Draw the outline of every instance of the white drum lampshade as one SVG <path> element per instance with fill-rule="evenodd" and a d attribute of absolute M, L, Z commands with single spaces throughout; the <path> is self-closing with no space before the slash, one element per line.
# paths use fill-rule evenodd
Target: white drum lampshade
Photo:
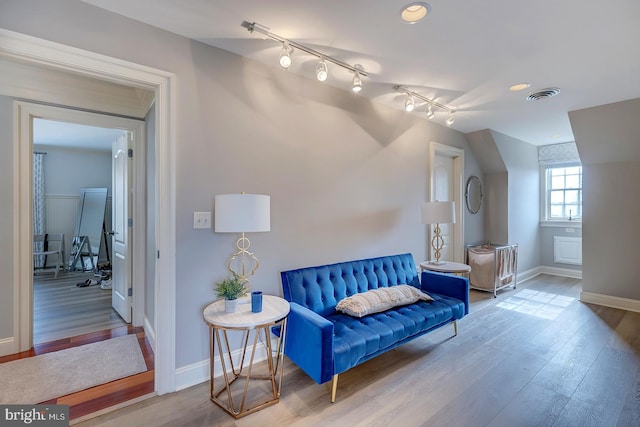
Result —
<path fill-rule="evenodd" d="M 250 240 L 245 236 L 245 232 L 270 232 L 270 195 L 243 194 L 223 194 L 215 196 L 214 207 L 215 232 L 225 232 L 242 233 L 236 244 L 238 250 L 227 262 L 227 269 L 247 282 L 247 288 L 250 288 L 249 277 L 253 275 L 259 266 L 259 262 L 256 256 L 248 250 L 250 246 Z M 253 268 L 247 272 L 246 263 L 247 258 L 253 262 Z M 234 261 L 240 265 L 233 268 Z"/>

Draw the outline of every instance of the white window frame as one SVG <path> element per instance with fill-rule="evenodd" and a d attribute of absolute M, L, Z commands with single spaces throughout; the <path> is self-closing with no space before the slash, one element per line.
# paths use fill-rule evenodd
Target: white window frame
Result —
<path fill-rule="evenodd" d="M 549 215 L 550 213 L 550 204 L 549 197 L 550 191 L 548 187 L 549 183 L 549 175 L 548 171 L 551 169 L 560 168 L 573 167 L 577 166 L 581 168 L 581 174 L 583 178 L 582 166 L 580 162 L 569 162 L 565 163 L 552 164 L 541 166 L 540 171 L 540 200 L 541 198 L 540 209 L 541 226 L 554 227 L 582 227 L 582 217 L 576 218 L 571 218 L 551 219 Z M 583 186 L 580 186 L 580 203 L 582 203 Z"/>

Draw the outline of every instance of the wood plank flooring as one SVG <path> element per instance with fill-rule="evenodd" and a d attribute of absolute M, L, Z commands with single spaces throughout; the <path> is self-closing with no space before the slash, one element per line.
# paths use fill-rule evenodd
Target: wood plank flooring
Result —
<path fill-rule="evenodd" d="M 81 426 L 285 426 L 475 426 L 640 426 L 640 314 L 578 302 L 580 280 L 541 275 L 520 285 L 518 289 L 501 291 L 495 300 L 490 294 L 473 291 L 471 313 L 459 322 L 459 335 L 452 338 L 453 327 L 446 327 L 428 334 L 340 375 L 337 402 L 331 405 L 327 387 L 317 384 L 286 358 L 281 402 L 236 421 L 208 399 L 208 382 L 179 392 L 150 398 L 130 406 L 83 422 Z"/>
<path fill-rule="evenodd" d="M 6 362 L 52 352 L 130 334 L 136 334 L 147 366 L 147 371 L 111 382 L 44 402 L 46 404 L 61 404 L 70 406 L 70 417 L 72 421 L 130 401 L 153 393 L 155 389 L 154 378 L 154 356 L 149 343 L 145 336 L 143 328 L 139 327 L 124 326 L 117 328 L 96 332 L 36 345 L 31 350 L 11 355 L 0 357 L 0 363 Z"/>
<path fill-rule="evenodd" d="M 102 290 L 99 285 L 78 288 L 77 284 L 89 279 L 96 279 L 93 273 L 61 271 L 56 279 L 53 273 L 41 273 L 34 275 L 34 305 L 33 309 L 34 321 L 34 344 L 44 343 L 64 338 L 125 326 L 127 325 L 113 309 L 111 303 L 111 290 Z"/>

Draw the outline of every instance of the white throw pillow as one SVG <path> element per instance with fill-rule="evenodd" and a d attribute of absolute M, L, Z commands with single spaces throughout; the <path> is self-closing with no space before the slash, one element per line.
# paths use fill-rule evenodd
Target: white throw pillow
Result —
<path fill-rule="evenodd" d="M 434 301 L 429 295 L 414 287 L 409 285 L 404 284 L 402 285 L 392 286 L 369 290 L 365 292 L 352 295 L 339 301 L 336 306 L 336 310 L 355 317 L 362 317 L 369 314 L 384 311 L 394 307 L 414 303 L 420 300 L 427 301 Z"/>

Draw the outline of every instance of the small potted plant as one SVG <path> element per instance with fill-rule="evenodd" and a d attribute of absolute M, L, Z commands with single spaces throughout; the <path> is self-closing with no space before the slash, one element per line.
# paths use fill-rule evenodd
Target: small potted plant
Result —
<path fill-rule="evenodd" d="M 232 277 L 227 278 L 216 283 L 216 290 L 217 296 L 225 299 L 225 312 L 230 313 L 235 312 L 237 308 L 238 298 L 244 295 L 247 291 L 247 280 L 242 278 L 234 273 Z"/>

